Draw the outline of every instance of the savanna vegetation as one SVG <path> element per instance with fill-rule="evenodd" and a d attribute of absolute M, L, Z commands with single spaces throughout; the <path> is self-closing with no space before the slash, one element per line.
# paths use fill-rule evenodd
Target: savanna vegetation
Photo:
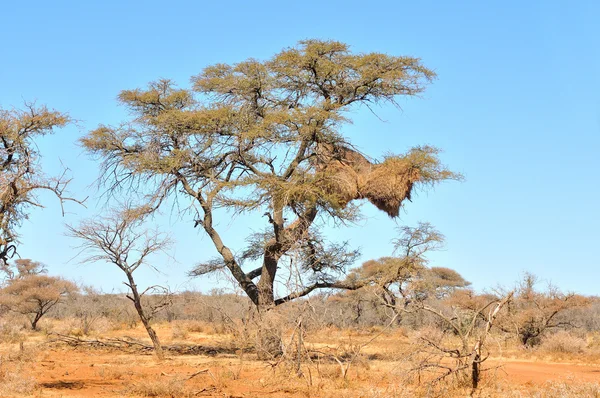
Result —
<path fill-rule="evenodd" d="M 430 261 L 430 252 L 443 248 L 445 237 L 428 222 L 406 227 L 397 221 L 404 204 L 420 191 L 463 177 L 442 163 L 439 149 L 425 145 L 398 154 L 363 154 L 342 131 L 358 109 L 376 112 L 377 106 L 420 95 L 437 75 L 417 58 L 376 53 L 354 54 L 345 43 L 308 39 L 269 58 L 208 66 L 191 78 L 191 88 L 182 88 L 167 80 L 152 81 L 146 88 L 126 89 L 117 97 L 131 116 L 118 125 L 100 125 L 79 139 L 84 150 L 100 162 L 99 193 L 107 202 L 101 214 L 67 227 L 66 234 L 79 244 L 78 260 L 85 266 L 117 267 L 124 279 L 125 293 L 107 293 L 48 274 L 42 262 L 19 258 L 19 228 L 33 207 L 43 206 L 36 193 L 49 190 L 62 203 L 84 204 L 85 200 L 68 196 L 69 172 L 47 177 L 40 166 L 40 155 L 34 140 L 72 122 L 69 115 L 29 103 L 21 110 L 0 111 L 0 264 L 3 277 L 0 292 L 0 395 L 70 396 L 259 397 L 316 397 L 511 396 L 561 397 L 600 396 L 596 365 L 600 352 L 600 300 L 545 285 L 531 274 L 525 274 L 513 285 L 474 291 L 465 275 Z M 141 267 L 159 267 L 152 255 L 170 250 L 171 238 L 148 224 L 154 214 L 169 207 L 180 228 L 200 229 L 213 245 L 216 257 L 197 252 L 198 265 L 184 271 L 191 277 L 223 277 L 222 289 L 206 293 L 170 290 L 165 286 L 138 286 L 136 278 Z M 358 248 L 324 233 L 331 224 L 338 228 L 361 221 L 363 206 L 373 206 L 398 222 L 397 230 L 381 231 L 381 239 L 391 241 L 394 250 L 363 262 Z M 233 247 L 218 230 L 222 219 L 248 232 L 245 247 Z M 521 370 L 532 359 L 553 361 L 542 375 Z M 241 214 L 258 216 L 261 225 L 235 224 Z"/>

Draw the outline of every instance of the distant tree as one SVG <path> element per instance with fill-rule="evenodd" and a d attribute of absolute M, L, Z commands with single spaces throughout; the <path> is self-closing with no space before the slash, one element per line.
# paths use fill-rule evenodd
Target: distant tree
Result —
<path fill-rule="evenodd" d="M 444 267 L 430 267 L 427 277 L 428 281 L 427 282 L 429 286 L 433 289 L 434 293 L 437 298 L 443 298 L 448 296 L 455 292 L 457 289 L 461 289 L 469 287 L 471 283 L 463 278 L 458 272 L 452 269 Z"/>
<path fill-rule="evenodd" d="M 577 326 L 570 319 L 566 319 L 562 316 L 572 309 L 583 308 L 591 304 L 591 299 L 572 293 L 563 293 L 557 287 L 550 285 L 544 292 L 535 288 L 538 283 L 537 277 L 530 273 L 525 273 L 522 280 L 517 287 L 514 300 L 507 308 L 508 313 L 500 327 L 506 332 L 515 333 L 521 343 L 526 346 L 534 346 L 540 343 L 543 335 L 551 330 L 572 328 Z"/>
<path fill-rule="evenodd" d="M 139 290 L 134 278 L 134 272 L 143 265 L 149 265 L 147 261 L 150 255 L 165 250 L 171 243 L 167 236 L 157 231 L 152 231 L 142 228 L 143 220 L 129 210 L 119 212 L 114 211 L 110 216 L 96 218 L 81 222 L 78 227 L 68 226 L 68 235 L 78 239 L 82 242 L 80 248 L 89 255 L 81 261 L 85 263 L 104 262 L 118 267 L 125 275 L 127 279 L 126 285 L 129 289 L 131 294 L 126 296 L 133 303 L 137 313 L 151 340 L 158 358 L 163 360 L 164 354 L 158 335 L 152 327 L 151 322 L 156 313 L 170 304 L 170 295 L 165 287 L 157 286 L 151 286 L 143 291 Z M 149 293 L 159 293 L 164 299 L 154 303 L 143 302 L 144 294 Z"/>
<path fill-rule="evenodd" d="M 13 272 L 5 284 L 5 287 L 0 290 L 0 304 L 11 311 L 25 315 L 29 317 L 32 330 L 37 330 L 37 326 L 40 319 L 45 315 L 55 306 L 65 299 L 68 295 L 74 293 L 78 290 L 75 284 L 62 278 L 45 275 L 45 269 L 41 263 L 26 259 L 22 259 L 15 262 L 16 273 Z"/>
<path fill-rule="evenodd" d="M 9 281 L 17 279 L 21 279 L 28 276 L 42 274 L 47 272 L 47 270 L 43 264 L 39 262 L 34 261 L 30 259 L 17 259 L 10 263 L 8 262 L 0 265 L 0 271 L 4 273 L 7 281 Z"/>
<path fill-rule="evenodd" d="M 33 104 L 26 104 L 24 110 L 5 110 L 0 108 L 0 263 L 5 263 L 16 254 L 19 237 L 17 229 L 24 219 L 28 219 L 28 212 L 31 207 L 43 207 L 36 197 L 37 193 L 42 190 L 50 191 L 58 197 L 62 206 L 64 201 L 77 201 L 66 196 L 65 191 L 70 181 L 66 176 L 65 172 L 56 177 L 49 177 L 42 170 L 40 164 L 40 155 L 34 139 L 53 133 L 56 128 L 65 127 L 71 120 L 66 114 L 51 110 L 43 106 L 38 107 Z"/>
<path fill-rule="evenodd" d="M 428 268 L 427 252 L 440 249 L 444 243 L 444 236 L 429 223 L 419 223 L 417 227 L 404 226 L 399 228 L 399 237 L 393 241 L 396 256 L 367 261 L 349 274 L 346 281 L 351 285 L 375 288 L 374 290 L 385 304 L 393 308 L 400 304 L 404 306 L 415 300 L 423 300 L 432 295 L 440 297 L 456 288 L 465 287 L 469 285 L 459 273 L 451 269 L 440 267 Z"/>
<path fill-rule="evenodd" d="M 84 146 L 103 161 L 103 180 L 109 192 L 138 190 L 144 193 L 142 206 L 148 213 L 177 198 L 191 201 L 190 209 L 197 214 L 191 224 L 202 227 L 212 242 L 220 257 L 201 263 L 192 274 L 199 275 L 226 268 L 259 310 L 268 309 L 323 288 L 354 288 L 337 279 L 340 272 L 356 260 L 357 251 L 342 243 L 331 243 L 318 233 L 326 222 L 348 223 L 360 217 L 356 201 L 367 200 L 391 217 L 397 217 L 404 201 L 411 198 L 416 189 L 461 177 L 443 166 L 438 157 L 438 149 L 426 146 L 413 148 L 404 154 L 387 156 L 380 161 L 370 160 L 354 148 L 341 132 L 342 125 L 349 121 L 350 112 L 361 105 L 370 109 L 374 105 L 388 103 L 396 105 L 399 98 L 418 96 L 436 75 L 416 58 L 375 53 L 353 54 L 343 42 L 308 40 L 284 50 L 267 61 L 248 60 L 234 65 L 220 64 L 208 67 L 192 79 L 193 90 L 178 89 L 169 81 L 152 82 L 148 88 L 122 91 L 118 99 L 133 113 L 133 118 L 115 127 L 102 125 L 81 140 Z M 229 220 L 232 213 L 265 214 L 265 231 L 249 236 L 247 248 L 236 253 L 228 245 L 217 224 L 220 218 Z M 275 289 L 277 271 L 291 260 L 301 275 L 301 281 L 278 298 Z M 242 270 L 252 262 L 259 262 L 258 269 Z M 215 213 L 218 208 L 226 208 L 231 213 Z"/>

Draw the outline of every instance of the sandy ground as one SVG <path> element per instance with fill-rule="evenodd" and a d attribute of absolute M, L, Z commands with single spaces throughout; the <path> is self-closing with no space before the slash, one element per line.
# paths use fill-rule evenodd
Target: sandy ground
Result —
<path fill-rule="evenodd" d="M 547 381 L 582 382 L 600 382 L 600 364 L 572 363 L 549 363 L 534 361 L 520 361 L 513 360 L 504 362 L 503 370 L 508 378 L 512 383 L 529 384 L 543 384 Z"/>
<path fill-rule="evenodd" d="M 305 396 L 305 394 L 277 383 L 277 377 L 270 383 L 269 379 L 272 375 L 265 363 L 254 361 L 241 362 L 238 358 L 195 356 L 175 356 L 160 362 L 148 355 L 133 355 L 92 351 L 86 352 L 78 352 L 68 349 L 47 351 L 34 363 L 30 369 L 41 389 L 38 396 L 59 397 L 90 397 L 95 396 L 110 397 L 133 396 L 131 387 L 149 380 L 166 384 L 181 381 L 198 396 L 231 397 L 251 397 L 274 396 L 288 397 Z M 600 364 L 566 363 L 544 363 L 527 360 L 514 360 L 499 362 L 495 360 L 488 363 L 493 366 L 503 363 L 497 374 L 503 379 L 523 386 L 542 385 L 550 381 L 575 382 L 600 382 Z M 372 366 L 373 380 L 379 379 L 377 366 Z M 206 371 L 189 379 L 195 372 Z M 382 362 L 379 367 L 386 368 L 388 364 Z"/>
<path fill-rule="evenodd" d="M 371 359 L 351 367 L 346 381 L 341 377 L 339 365 L 332 361 L 316 367 L 305 368 L 302 377 L 296 377 L 289 364 L 280 364 L 274 368 L 270 363 L 258 361 L 249 353 L 241 358 L 236 354 L 198 355 L 183 355 L 171 354 L 162 362 L 149 353 L 129 353 L 115 350 L 80 348 L 46 343 L 44 336 L 39 334 L 29 338 L 25 345 L 26 359 L 20 362 L 24 375 L 35 379 L 35 397 L 127 397 L 131 396 L 214 397 L 290 397 L 339 397 L 350 398 L 399 396 L 385 393 L 387 388 L 403 388 L 399 373 L 400 363 L 385 359 Z M 547 382 L 582 383 L 600 383 L 600 362 L 589 358 L 573 356 L 562 361 L 534 357 L 526 359 L 514 356 L 507 359 L 490 358 L 485 365 L 493 369 L 483 376 L 489 380 L 498 380 L 518 392 L 542 388 Z M 399 358 L 393 350 L 402 345 L 398 335 L 388 335 L 364 348 L 364 354 L 384 353 L 389 358 Z M 227 338 L 222 335 L 208 335 L 190 332 L 186 338 L 187 343 L 216 346 L 226 344 Z M 332 348 L 334 342 L 349 339 L 348 334 L 323 334 L 319 349 Z M 6 357 L 18 353 L 18 345 L 0 345 L 0 354 Z M 136 338 L 143 338 L 143 330 L 129 330 L 128 334 Z M 353 344 L 369 336 L 351 336 Z M 373 390 L 385 391 L 379 395 L 373 394 Z"/>

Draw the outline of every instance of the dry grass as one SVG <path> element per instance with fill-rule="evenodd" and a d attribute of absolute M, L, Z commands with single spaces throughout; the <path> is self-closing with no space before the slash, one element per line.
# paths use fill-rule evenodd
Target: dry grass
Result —
<path fill-rule="evenodd" d="M 586 348 L 587 344 L 586 340 L 580 337 L 565 331 L 561 331 L 545 337 L 540 347 L 541 352 L 556 354 L 582 354 Z"/>
<path fill-rule="evenodd" d="M 17 363 L 13 362 L 6 365 L 4 363 L 0 370 L 0 396 L 5 397 L 25 395 L 29 395 L 33 393 L 37 387 L 37 384 L 34 378 L 27 373 L 26 366 L 22 363 Z"/>
<path fill-rule="evenodd" d="M 45 343 L 43 333 L 24 332 L 25 348 L 22 352 L 17 344 L 1 343 L 0 396 L 26 396 L 37 391 L 44 396 L 78 397 L 85 396 L 115 397 L 119 396 L 162 397 L 218 396 L 259 397 L 266 396 L 287 398 L 314 397 L 324 398 L 335 397 L 353 398 L 462 397 L 469 395 L 470 388 L 452 379 L 432 385 L 406 375 L 416 358 L 410 358 L 411 350 L 422 334 L 434 338 L 435 329 L 424 329 L 419 332 L 392 329 L 383 331 L 378 338 L 365 346 L 382 329 L 346 330 L 329 328 L 311 331 L 305 338 L 306 352 L 320 351 L 323 355 L 304 357 L 298 372 L 294 346 L 289 350 L 292 354 L 282 360 L 257 361 L 255 353 L 248 353 L 235 357 L 230 354 L 218 354 L 214 356 L 172 354 L 162 363 L 147 353 L 105 351 L 52 346 Z M 492 358 L 485 368 L 509 364 L 505 367 L 485 373 L 481 388 L 474 396 L 485 397 L 531 397 L 542 398 L 599 397 L 600 367 L 595 364 L 588 344 L 580 354 L 581 337 L 567 334 L 558 334 L 546 342 L 546 348 L 526 351 L 531 359 L 507 359 L 524 355 L 514 342 L 502 343 L 505 359 Z M 183 333 L 180 338 L 187 344 L 199 343 L 216 347 L 226 347 L 234 340 L 234 335 L 210 335 L 211 329 L 200 323 L 173 322 L 156 324 L 159 335 Z M 141 325 L 137 328 L 106 332 L 102 337 L 144 336 Z M 565 352 L 566 363 L 557 363 L 555 351 Z M 292 330 L 286 330 L 283 341 L 295 345 L 295 340 L 290 338 Z"/>
<path fill-rule="evenodd" d="M 126 388 L 123 392 L 129 395 L 144 397 L 158 397 L 181 398 L 190 398 L 196 396 L 195 392 L 190 389 L 186 386 L 184 381 L 175 379 L 160 379 L 158 380 L 144 380 L 133 383 L 130 387 Z"/>
<path fill-rule="evenodd" d="M 34 378 L 29 372 L 32 363 L 35 359 L 36 355 L 34 351 L 26 347 L 28 346 L 21 344 L 16 347 L 13 346 L 0 356 L 0 397 L 7 397 L 27 395 L 31 394 L 37 389 L 37 384 Z"/>
<path fill-rule="evenodd" d="M 25 335 L 22 324 L 17 321 L 17 319 L 10 317 L 5 318 L 0 318 L 0 343 L 17 343 L 23 340 Z"/>

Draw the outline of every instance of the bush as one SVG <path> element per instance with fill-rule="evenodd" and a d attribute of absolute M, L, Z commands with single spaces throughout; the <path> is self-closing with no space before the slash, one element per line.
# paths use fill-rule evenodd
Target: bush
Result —
<path fill-rule="evenodd" d="M 545 387 L 539 396 L 541 398 L 562 398 L 589 397 L 600 398 L 600 385 L 597 383 L 577 383 L 555 382 L 550 382 Z"/>
<path fill-rule="evenodd" d="M 17 364 L 16 366 L 13 364 L 7 368 L 0 369 L 0 396 L 5 397 L 21 395 L 31 395 L 34 391 L 37 385 L 34 378 L 25 373 L 21 364 Z"/>
<path fill-rule="evenodd" d="M 148 397 L 158 397 L 181 398 L 193 397 L 196 395 L 184 385 L 184 381 L 174 379 L 168 380 L 162 380 L 146 380 L 138 382 L 132 385 L 126 392 L 129 395 Z"/>
<path fill-rule="evenodd" d="M 14 319 L 4 318 L 0 320 L 0 343 L 16 343 L 24 340 L 24 333 L 22 325 Z"/>
<path fill-rule="evenodd" d="M 586 341 L 582 338 L 565 331 L 559 331 L 559 332 L 549 335 L 543 339 L 540 348 L 544 352 L 556 354 L 577 354 L 583 352 L 587 345 Z"/>

